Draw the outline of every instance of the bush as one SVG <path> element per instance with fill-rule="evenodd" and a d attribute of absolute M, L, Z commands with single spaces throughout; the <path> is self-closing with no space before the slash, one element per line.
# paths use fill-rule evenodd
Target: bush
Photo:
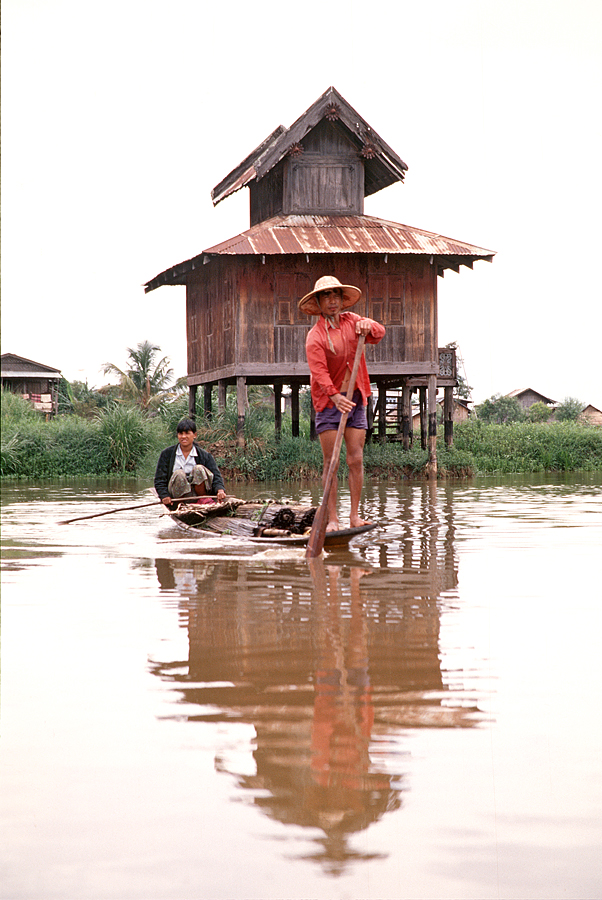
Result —
<path fill-rule="evenodd" d="M 484 422 L 493 423 L 514 423 L 522 421 L 525 417 L 525 413 L 518 400 L 513 397 L 504 396 L 497 394 L 486 400 L 475 409 L 478 418 Z"/>
<path fill-rule="evenodd" d="M 43 415 L 35 409 L 29 401 L 5 388 L 2 388 L 1 397 L 1 415 L 3 428 L 6 422 L 17 423 L 23 421 L 43 421 Z"/>
<path fill-rule="evenodd" d="M 117 403 L 105 410 L 100 411 L 97 415 L 96 420 L 100 438 L 100 447 L 106 456 L 108 463 L 108 470 L 133 474 L 148 451 L 149 445 L 153 445 L 152 430 L 149 420 L 137 407 Z"/>
<path fill-rule="evenodd" d="M 556 419 L 560 422 L 576 421 L 586 405 L 579 400 L 572 397 L 566 397 L 556 410 Z"/>
<path fill-rule="evenodd" d="M 526 416 L 529 422 L 536 423 L 541 423 L 546 422 L 553 417 L 554 411 L 540 400 L 529 407 L 526 412 Z"/>

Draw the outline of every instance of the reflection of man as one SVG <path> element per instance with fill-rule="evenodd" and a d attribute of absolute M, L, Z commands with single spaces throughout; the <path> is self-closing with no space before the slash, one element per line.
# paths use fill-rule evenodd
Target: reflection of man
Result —
<path fill-rule="evenodd" d="M 316 599 L 324 605 L 320 612 L 319 660 L 315 684 L 314 714 L 312 726 L 312 776 L 316 784 L 328 790 L 331 805 L 339 805 L 341 813 L 358 812 L 364 805 L 364 792 L 390 789 L 389 777 L 370 771 L 369 745 L 374 716 L 368 667 L 367 629 L 360 596 L 359 580 L 366 572 L 353 566 L 351 570 L 351 618 L 343 619 L 338 588 L 339 568 L 328 565 L 330 588 L 327 596 L 323 575 L 314 565 L 312 573 L 316 581 Z M 348 621 L 348 635 L 343 634 L 344 624 Z"/>
<path fill-rule="evenodd" d="M 184 417 L 176 427 L 178 443 L 162 451 L 157 465 L 154 482 L 155 489 L 161 501 L 167 506 L 171 506 L 172 498 L 194 499 L 198 496 L 213 495 L 219 502 L 226 499 L 223 478 L 213 456 L 196 442 L 197 428 L 193 420 Z"/>
<path fill-rule="evenodd" d="M 351 510 L 350 525 L 356 527 L 367 524 L 358 514 L 359 502 L 363 485 L 363 451 L 367 427 L 366 404 L 371 393 L 370 382 L 365 360 L 362 356 L 352 401 L 345 396 L 360 335 L 364 335 L 368 344 L 377 344 L 385 334 L 385 328 L 376 321 L 345 311 L 361 299 L 361 292 L 357 287 L 341 284 L 336 277 L 326 276 L 317 280 L 313 290 L 300 300 L 298 306 L 306 314 L 319 316 L 318 321 L 309 332 L 306 341 L 306 353 L 311 375 L 311 396 L 316 415 L 315 422 L 323 453 L 323 486 L 327 475 L 335 446 L 338 427 L 343 413 L 348 413 L 344 435 L 348 468 Z M 336 478 L 329 496 L 327 531 L 339 530 Z"/>

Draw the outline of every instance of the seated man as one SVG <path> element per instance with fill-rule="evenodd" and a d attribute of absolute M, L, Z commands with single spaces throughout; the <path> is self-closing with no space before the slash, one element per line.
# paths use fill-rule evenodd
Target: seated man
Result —
<path fill-rule="evenodd" d="M 197 433 L 196 423 L 188 418 L 183 418 L 176 427 L 178 443 L 163 450 L 159 457 L 154 480 L 155 489 L 161 501 L 169 508 L 172 504 L 172 499 L 188 498 L 192 500 L 199 496 L 211 495 L 215 497 L 218 502 L 227 499 L 223 478 L 213 456 L 202 448 L 195 440 Z"/>

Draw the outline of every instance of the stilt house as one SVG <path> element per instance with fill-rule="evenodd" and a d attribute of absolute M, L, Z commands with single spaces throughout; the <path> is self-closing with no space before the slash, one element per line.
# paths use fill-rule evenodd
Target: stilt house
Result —
<path fill-rule="evenodd" d="M 35 409 L 43 413 L 48 417 L 56 415 L 58 408 L 58 388 L 61 376 L 61 372 L 44 364 L 10 353 L 4 353 L 1 357 L 1 377 L 2 387 L 21 396 L 32 404 Z"/>
<path fill-rule="evenodd" d="M 310 384 L 304 340 L 313 320 L 298 311 L 297 303 L 321 275 L 330 274 L 361 288 L 364 297 L 353 310 L 382 322 L 388 331 L 383 341 L 366 350 L 371 381 L 378 386 L 379 432 L 385 433 L 387 387 L 402 387 L 404 394 L 404 434 L 410 430 L 411 392 L 418 387 L 423 409 L 428 411 L 429 448 L 435 467 L 436 387 L 449 388 L 449 417 L 451 427 L 451 393 L 456 381 L 454 350 L 437 348 L 437 279 L 449 268 L 472 267 L 475 260 L 492 260 L 494 252 L 430 232 L 364 215 L 364 198 L 403 179 L 408 166 L 332 86 L 289 128 L 279 127 L 211 191 L 214 206 L 245 186 L 250 190 L 250 229 L 160 273 L 145 285 L 146 293 L 164 285 L 186 285 L 189 406 L 194 411 L 198 386 L 204 387 L 205 410 L 210 409 L 212 387 L 218 383 L 218 403 L 224 403 L 227 385 L 237 385 L 239 428 L 243 426 L 247 384 L 266 384 L 274 387 L 276 429 L 280 428 L 282 385 L 290 385 L 293 435 L 299 432 L 299 386 Z"/>

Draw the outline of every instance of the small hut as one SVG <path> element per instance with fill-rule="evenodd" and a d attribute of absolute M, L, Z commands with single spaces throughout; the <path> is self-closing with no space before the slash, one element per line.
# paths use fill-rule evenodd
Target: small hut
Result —
<path fill-rule="evenodd" d="M 1 377 L 2 387 L 21 396 L 32 404 L 36 410 L 44 413 L 48 416 L 55 415 L 58 409 L 58 387 L 62 372 L 51 367 L 11 353 L 6 353 L 1 355 Z"/>
<path fill-rule="evenodd" d="M 558 405 L 556 401 L 546 396 L 531 388 L 516 389 L 505 396 L 517 399 L 523 409 L 528 409 L 536 403 L 540 402 L 551 408 L 551 411 Z"/>
<path fill-rule="evenodd" d="M 579 420 L 588 424 L 602 426 L 602 411 L 591 404 L 588 404 L 582 411 L 579 416 Z"/>
<path fill-rule="evenodd" d="M 425 414 L 427 409 L 431 470 L 436 471 L 436 387 L 446 388 L 449 408 L 456 379 L 454 350 L 437 348 L 437 280 L 449 269 L 471 268 L 476 260 L 493 260 L 494 252 L 420 229 L 364 215 L 364 198 L 404 179 L 407 165 L 332 86 L 288 128 L 281 125 L 212 190 L 214 206 L 245 186 L 250 190 L 250 229 L 160 273 L 144 285 L 147 293 L 165 285 L 186 285 L 186 313 L 190 410 L 195 411 L 197 388 L 203 387 L 206 412 L 211 409 L 212 386 L 218 384 L 218 403 L 225 403 L 227 385 L 236 385 L 240 434 L 244 423 L 247 384 L 270 384 L 274 389 L 276 430 L 280 428 L 282 385 L 291 386 L 292 434 L 299 434 L 299 388 L 310 383 L 304 341 L 312 322 L 297 310 L 297 302 L 323 274 L 334 274 L 343 282 L 360 286 L 364 299 L 356 310 L 382 322 L 388 330 L 384 339 L 366 353 L 372 382 L 378 386 L 379 433 L 385 437 L 387 388 L 401 387 L 404 393 L 404 428 L 409 429 L 412 390 L 419 390 Z"/>

